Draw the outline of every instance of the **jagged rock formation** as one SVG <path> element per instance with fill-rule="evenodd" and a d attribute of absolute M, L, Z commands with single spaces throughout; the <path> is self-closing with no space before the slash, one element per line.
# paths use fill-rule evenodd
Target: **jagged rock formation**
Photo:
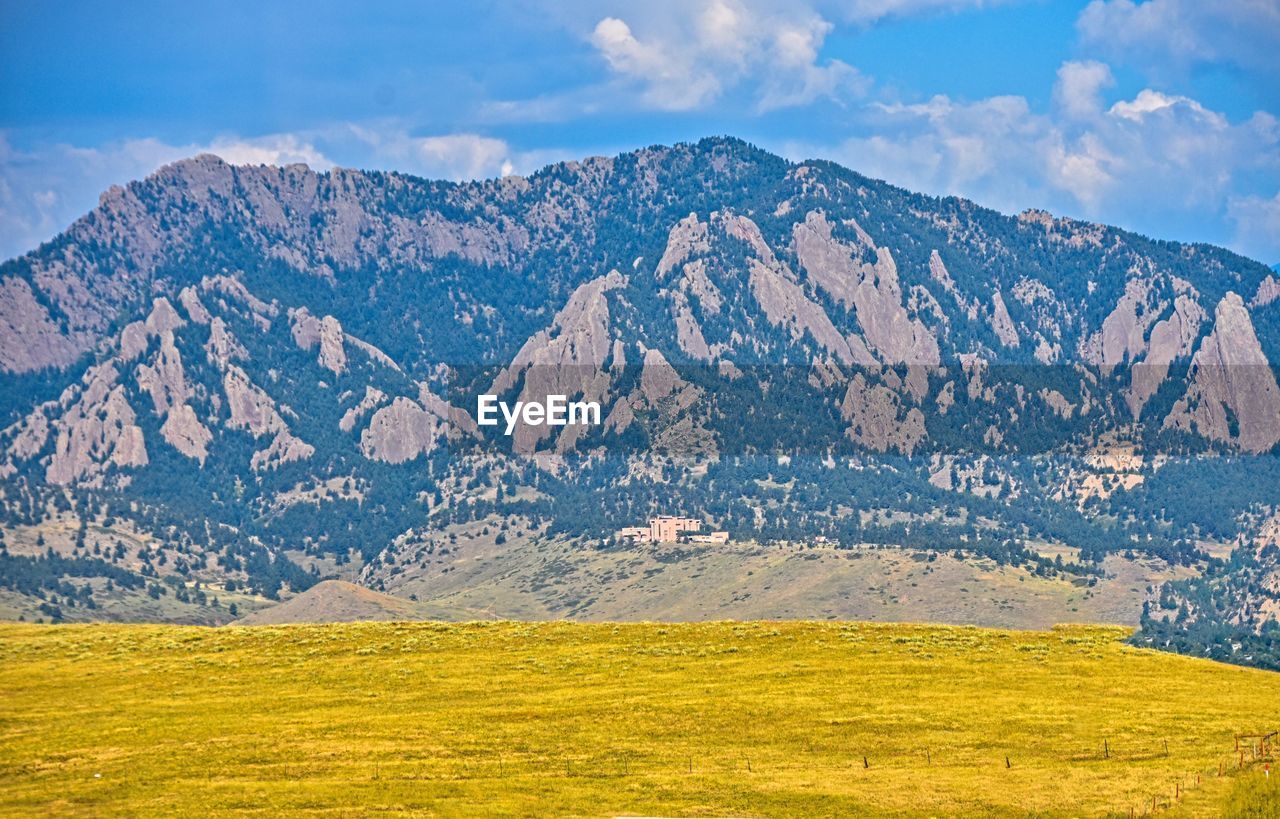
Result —
<path fill-rule="evenodd" d="M 1249 452 L 1267 451 L 1280 442 L 1280 392 L 1275 375 L 1263 352 L 1243 300 L 1236 293 L 1228 293 L 1216 308 L 1213 331 L 1204 340 L 1193 358 L 1190 387 L 1166 421 L 1167 425 L 1196 432 L 1213 440 L 1230 442 Z"/>
<path fill-rule="evenodd" d="M 525 343 L 509 365 L 494 379 L 490 392 L 501 395 L 522 384 L 518 400 L 544 402 L 548 395 L 562 395 L 589 401 L 601 401 L 609 396 L 610 376 L 603 370 L 610 362 L 620 367 L 625 362 L 619 354 L 610 361 L 611 353 L 622 348 L 615 343 L 611 327 L 608 294 L 625 286 L 627 278 L 616 270 L 577 287 L 567 303 L 556 315 L 549 329 L 538 332 Z M 520 423 L 513 434 L 515 451 L 527 454 L 533 452 L 540 441 L 552 434 L 551 428 Z"/>
<path fill-rule="evenodd" d="M 852 244 L 833 238 L 833 227 L 822 212 L 813 211 L 794 230 L 794 241 L 800 264 L 819 287 L 841 303 L 854 308 L 866 347 L 873 351 L 880 361 L 888 364 L 937 365 L 940 360 L 937 340 L 921 321 L 908 316 L 904 302 L 896 263 L 889 249 L 879 247 L 855 220 L 847 221 L 856 238 Z M 858 261 L 865 252 L 875 253 L 875 263 Z"/>

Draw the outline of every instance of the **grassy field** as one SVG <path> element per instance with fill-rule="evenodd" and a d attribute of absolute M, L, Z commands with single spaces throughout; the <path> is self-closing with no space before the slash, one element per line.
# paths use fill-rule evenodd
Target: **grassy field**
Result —
<path fill-rule="evenodd" d="M 442 815 L 611 815 L 786 816 L 857 815 L 1144 815 L 1155 805 L 1174 815 L 1268 815 L 1280 793 L 1255 767 L 1239 770 L 1233 735 L 1280 728 L 1280 675 L 1126 647 L 1122 628 L 1066 627 L 1044 632 L 996 631 L 965 627 L 827 623 L 584 624 L 470 623 L 392 623 L 211 629 L 173 626 L 0 626 L 0 812 L 11 815 L 332 812 L 345 815 L 364 810 Z"/>

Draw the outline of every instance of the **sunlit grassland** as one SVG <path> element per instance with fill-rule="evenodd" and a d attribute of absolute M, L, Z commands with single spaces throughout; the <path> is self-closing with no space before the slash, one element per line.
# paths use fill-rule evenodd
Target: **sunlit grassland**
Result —
<path fill-rule="evenodd" d="M 385 810 L 447 815 L 874 815 L 882 813 L 958 814 L 1140 815 L 1155 803 L 1182 813 L 1218 814 L 1251 771 L 1237 771 L 1233 735 L 1280 728 L 1280 675 L 1127 647 L 1118 627 L 1066 627 L 1047 632 L 996 631 L 965 627 L 824 623 L 586 624 L 501 622 L 467 624 L 395 623 L 210 629 L 167 626 L 0 626 L 0 809 L 7 813 L 127 814 Z"/>

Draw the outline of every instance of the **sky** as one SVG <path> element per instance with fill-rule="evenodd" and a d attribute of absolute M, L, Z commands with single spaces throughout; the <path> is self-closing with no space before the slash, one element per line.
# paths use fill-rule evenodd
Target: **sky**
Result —
<path fill-rule="evenodd" d="M 916 191 L 963 196 L 1010 214 L 1029 208 L 1119 225 L 1157 238 L 1217 243 L 1269 264 L 1280 262 L 1280 0 L 643 0 L 470 0 L 255 2 L 210 4 L 71 2 L 48 4 L 0 0 L 0 258 L 12 258 L 49 239 L 97 204 L 99 193 L 183 157 L 211 151 L 234 163 L 289 163 L 391 170 L 456 180 L 528 173 L 554 161 L 728 134 L 793 159 L 824 158 Z"/>

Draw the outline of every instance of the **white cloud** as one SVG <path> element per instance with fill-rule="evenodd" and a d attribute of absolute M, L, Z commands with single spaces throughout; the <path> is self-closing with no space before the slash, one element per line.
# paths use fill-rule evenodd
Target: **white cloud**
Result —
<path fill-rule="evenodd" d="M 190 152 L 205 152 L 217 155 L 230 164 L 239 165 L 274 165 L 278 166 L 299 163 L 306 164 L 317 170 L 329 169 L 334 163 L 310 142 L 293 134 L 279 134 L 251 139 L 225 138 L 216 139 L 206 146 L 185 146 L 178 149 L 188 156 Z"/>
<path fill-rule="evenodd" d="M 1114 85 L 1114 79 L 1108 65 L 1095 61 L 1071 62 L 1063 64 L 1058 70 L 1054 93 L 1055 103 L 1065 116 L 1081 119 L 1095 116 L 1100 112 L 1102 105 L 1101 95 L 1104 90 Z"/>
<path fill-rule="evenodd" d="M 1228 201 L 1228 214 L 1235 226 L 1234 245 L 1262 261 L 1272 264 L 1280 263 L 1280 191 L 1274 196 L 1269 198 L 1255 195 L 1231 197 Z"/>
<path fill-rule="evenodd" d="M 863 24 L 870 24 L 887 18 L 913 16 L 922 14 L 956 12 L 971 9 L 1002 5 L 1013 0 L 846 0 L 834 4 L 837 12 L 852 22 Z"/>
<path fill-rule="evenodd" d="M 1175 113 L 1178 107 L 1182 107 L 1189 113 L 1202 120 L 1208 125 L 1219 128 L 1226 126 L 1226 120 L 1222 115 L 1209 111 L 1196 101 L 1184 96 L 1169 95 L 1150 89 L 1143 89 L 1132 101 L 1117 101 L 1110 109 L 1110 113 L 1119 117 L 1140 123 L 1152 115 L 1169 114 Z"/>
<path fill-rule="evenodd" d="M 628 12 L 626 20 L 619 16 L 605 16 L 597 21 L 588 39 L 616 78 L 639 91 L 639 100 L 647 107 L 672 111 L 686 111 L 705 107 L 739 86 L 747 86 L 757 110 L 764 111 L 807 104 L 821 98 L 839 99 L 859 96 L 866 92 L 866 81 L 853 67 L 838 59 L 823 60 L 820 51 L 833 25 L 804 3 L 787 4 L 757 0 L 666 0 L 639 12 Z"/>
<path fill-rule="evenodd" d="M 590 40 L 616 74 L 640 80 L 644 85 L 643 98 L 654 107 L 669 110 L 686 110 L 695 108 L 715 98 L 721 90 L 717 69 L 710 60 L 701 65 L 693 55 L 679 48 L 671 48 L 657 39 L 642 44 L 634 35 L 629 25 L 620 18 L 606 17 L 598 22 Z M 716 38 L 709 42 L 716 51 L 724 31 L 712 31 Z"/>
<path fill-rule="evenodd" d="M 1169 238 L 1198 238 L 1232 244 L 1243 251 L 1265 259 L 1280 258 L 1280 237 L 1275 236 L 1275 201 L 1264 197 L 1238 197 L 1239 190 L 1280 190 L 1280 122 L 1262 111 L 1238 123 L 1192 99 L 1147 89 L 1107 106 L 1101 93 L 1110 83 L 1110 72 L 1100 63 L 1068 63 L 1060 69 L 1051 113 L 1036 113 L 1023 97 L 995 97 L 969 102 L 938 96 L 918 105 L 874 105 L 860 135 L 832 147 L 799 144 L 788 147 L 791 156 L 829 156 L 862 172 L 915 190 L 964 196 L 1010 213 L 1032 206 L 1120 225 Z"/>
<path fill-rule="evenodd" d="M 348 147 L 349 152 L 364 154 L 372 165 L 430 178 L 460 181 L 529 173 L 554 161 L 571 158 L 573 154 L 559 149 L 515 150 L 506 140 L 471 133 L 413 136 L 401 124 L 392 123 L 363 124 L 348 124 L 340 129 L 353 137 L 358 145 Z M 335 132 L 332 138 L 336 139 L 341 135 Z"/>
<path fill-rule="evenodd" d="M 1263 83 L 1280 81 L 1280 4 L 1272 0 L 1127 0 L 1092 0 L 1077 19 L 1077 29 L 1085 44 L 1097 48 L 1113 59 L 1139 63 L 1159 73 L 1184 70 L 1192 65 L 1213 63 L 1238 66 L 1250 70 L 1264 72 Z"/>

